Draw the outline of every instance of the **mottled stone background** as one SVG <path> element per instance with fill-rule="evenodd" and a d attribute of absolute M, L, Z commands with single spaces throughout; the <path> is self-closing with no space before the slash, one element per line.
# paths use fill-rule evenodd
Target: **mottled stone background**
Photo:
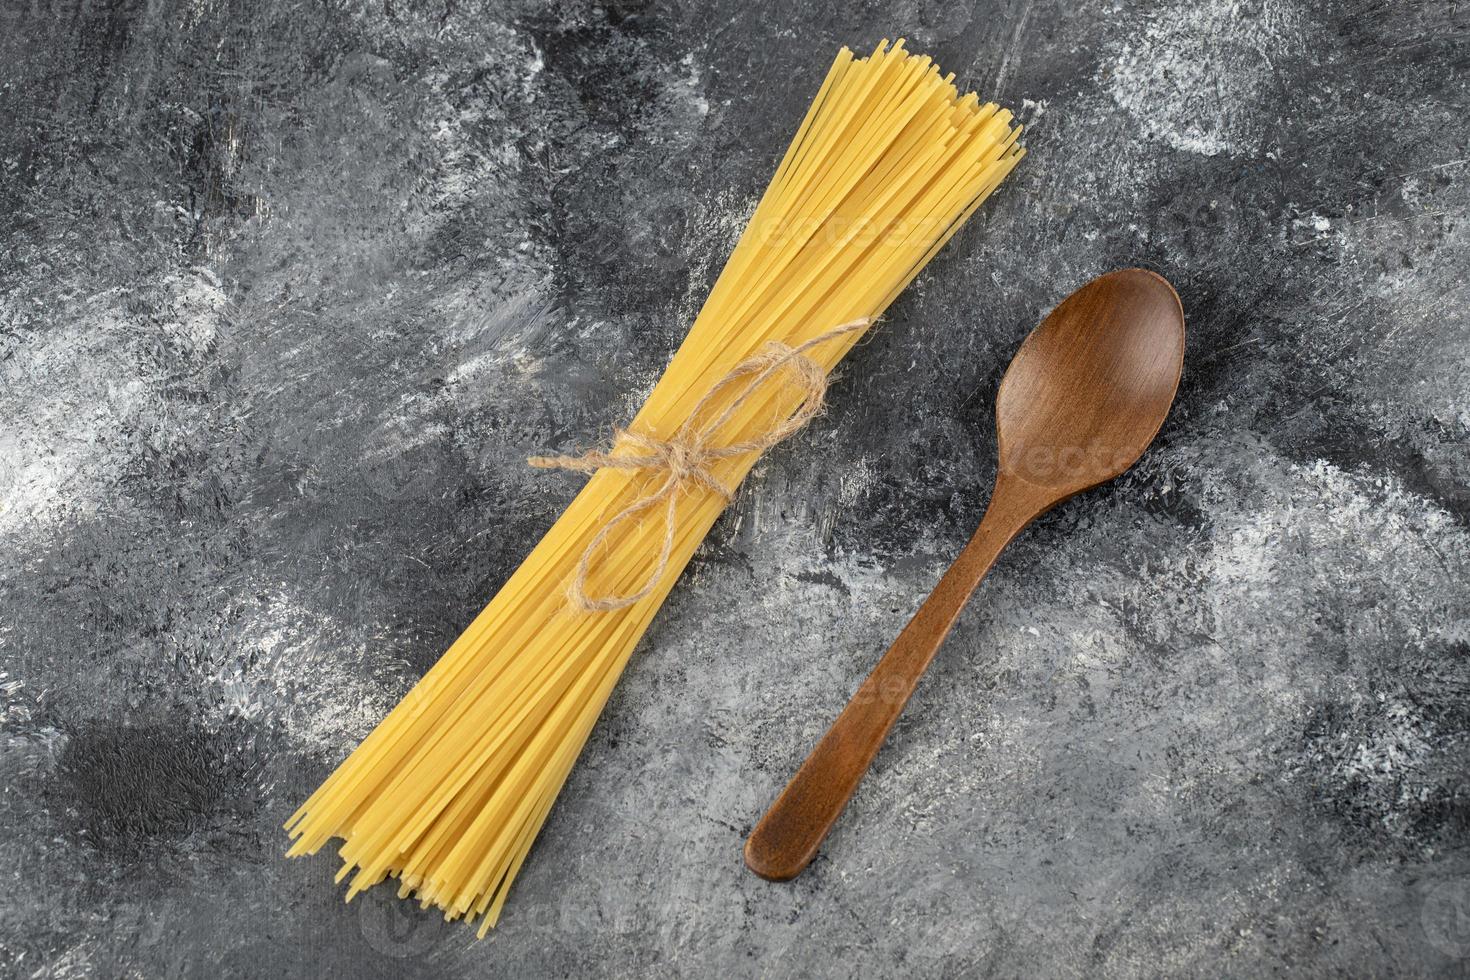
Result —
<path fill-rule="evenodd" d="M 0 767 L 0 971 L 21 977 L 385 977 L 1311 974 L 1464 974 L 1470 967 L 1470 163 L 1470 8 L 1427 0 L 980 0 L 346 2 L 326 0 L 0 0 Z M 286 863 L 279 823 L 478 612 L 575 491 L 576 478 L 526 470 L 527 452 L 590 442 L 630 414 L 684 332 L 837 47 L 901 34 L 1026 122 L 1030 157 L 848 362 L 827 419 L 771 456 L 692 565 L 630 667 L 518 882 L 502 926 L 485 943 L 378 893 L 344 906 L 331 856 Z M 1016 344 L 1053 303 L 1094 274 L 1130 263 L 1158 268 L 1179 286 L 1191 328 L 1184 384 L 1157 446 L 1128 477 L 1054 511 L 1011 549 L 967 613 L 816 865 L 795 884 L 767 885 L 742 869 L 742 837 L 979 520 L 993 471 L 992 392 Z"/>

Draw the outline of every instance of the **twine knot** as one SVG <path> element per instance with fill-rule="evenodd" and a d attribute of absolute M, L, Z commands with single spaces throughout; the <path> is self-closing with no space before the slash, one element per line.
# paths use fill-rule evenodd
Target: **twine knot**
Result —
<path fill-rule="evenodd" d="M 593 450 L 578 456 L 537 456 L 527 459 L 530 466 L 591 473 L 603 468 L 662 472 L 665 478 L 654 491 L 647 493 L 608 520 L 584 550 L 569 588 L 572 603 L 585 611 L 609 611 L 632 606 L 652 593 L 668 567 L 676 533 L 678 494 L 691 486 L 699 486 L 729 501 L 737 488 L 721 483 L 713 468 L 723 461 L 765 451 L 799 431 L 823 410 L 828 383 L 827 373 L 805 352 L 834 338 L 866 329 L 873 320 L 862 318 L 833 328 L 795 347 L 773 341 L 758 353 L 740 362 L 701 398 L 679 429 L 668 439 L 630 430 L 617 431 L 611 450 Z M 660 505 L 665 504 L 665 534 L 655 566 L 635 592 L 595 597 L 587 595 L 587 581 L 594 556 L 617 527 Z M 791 415 L 747 439 L 721 445 L 715 441 L 720 431 L 769 379 L 784 369 L 793 375 L 788 384 L 802 392 L 803 400 Z M 749 379 L 718 415 L 702 423 L 700 417 L 717 397 L 742 379 Z"/>

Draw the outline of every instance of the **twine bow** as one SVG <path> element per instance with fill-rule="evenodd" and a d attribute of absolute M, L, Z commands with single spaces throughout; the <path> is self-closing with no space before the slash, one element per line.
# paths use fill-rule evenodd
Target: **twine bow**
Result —
<path fill-rule="evenodd" d="M 668 566 L 676 532 L 678 495 L 684 487 L 700 486 L 730 501 L 736 488 L 722 483 L 712 470 L 720 462 L 769 449 L 799 431 L 822 411 L 829 382 L 825 370 L 805 353 L 822 343 L 866 328 L 873 321 L 863 317 L 831 329 L 795 347 L 772 341 L 764 350 L 740 362 L 702 397 L 681 427 L 668 440 L 631 430 L 618 430 L 610 451 L 593 450 L 579 456 L 537 456 L 527 459 L 530 466 L 590 473 L 602 468 L 662 471 L 666 476 L 657 489 L 641 497 L 609 519 L 584 550 L 569 589 L 573 604 L 586 611 L 609 611 L 632 606 L 652 593 Z M 637 590 L 623 595 L 589 596 L 585 590 L 593 557 L 618 526 L 661 504 L 665 504 L 665 534 L 655 566 Z M 788 367 L 795 375 L 791 386 L 802 390 L 803 400 L 790 416 L 747 440 L 720 445 L 712 442 L 720 430 L 769 378 Z M 744 378 L 749 378 L 742 390 L 711 421 L 700 423 L 700 415 L 722 393 Z"/>

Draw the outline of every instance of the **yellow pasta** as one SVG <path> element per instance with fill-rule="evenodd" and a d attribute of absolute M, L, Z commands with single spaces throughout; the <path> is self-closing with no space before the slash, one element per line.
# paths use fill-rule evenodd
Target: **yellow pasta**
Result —
<path fill-rule="evenodd" d="M 728 499 L 698 480 L 678 484 L 667 529 L 656 508 L 643 519 L 613 520 L 664 486 L 667 471 L 610 467 L 600 468 L 501 590 L 428 673 L 287 822 L 293 856 L 314 853 L 331 838 L 342 838 L 340 881 L 351 875 L 347 898 L 391 876 L 399 879 L 399 894 L 442 909 L 448 918 L 480 919 L 480 936 L 497 921 L 511 885 L 616 681 L 664 598 Z M 1007 174 L 1023 154 L 1010 112 L 959 92 L 929 59 L 908 52 L 884 41 L 865 59 L 841 50 L 702 310 L 629 430 L 653 441 L 674 438 L 696 407 L 736 365 L 775 342 L 795 347 L 840 325 L 869 323 L 876 319 Z M 805 392 L 776 376 L 738 401 L 717 391 L 729 415 L 718 436 L 725 445 L 757 439 L 797 411 Z M 651 582 L 647 595 L 618 609 L 590 612 L 567 599 L 585 553 L 587 594 L 630 597 Z M 853 328 L 804 352 L 824 372 L 831 370 L 863 332 Z M 709 474 L 728 488 L 739 484 L 759 455 L 751 452 L 710 463 Z"/>

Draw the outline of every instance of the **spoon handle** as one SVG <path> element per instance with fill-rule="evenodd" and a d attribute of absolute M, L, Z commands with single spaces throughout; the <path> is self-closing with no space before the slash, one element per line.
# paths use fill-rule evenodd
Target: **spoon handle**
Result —
<path fill-rule="evenodd" d="M 1025 483 L 1012 483 L 1002 473 L 979 529 L 861 686 L 750 835 L 744 850 L 747 866 L 760 877 L 775 881 L 790 880 L 805 868 L 847 804 L 961 610 L 1008 542 L 1050 504 L 1037 506 Z"/>

